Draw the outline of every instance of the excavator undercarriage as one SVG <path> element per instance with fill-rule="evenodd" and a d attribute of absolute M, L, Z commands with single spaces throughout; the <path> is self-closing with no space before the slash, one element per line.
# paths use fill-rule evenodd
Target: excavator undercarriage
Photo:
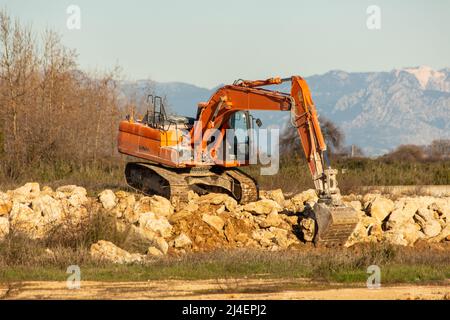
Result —
<path fill-rule="evenodd" d="M 159 195 L 175 201 L 188 201 L 188 191 L 193 190 L 200 194 L 211 192 L 227 193 L 242 204 L 258 200 L 258 187 L 254 179 L 236 168 L 223 169 L 207 167 L 184 169 L 177 169 L 155 164 L 140 162 L 131 162 L 126 165 L 125 174 L 127 182 L 130 186 L 139 191 L 149 195 Z"/>

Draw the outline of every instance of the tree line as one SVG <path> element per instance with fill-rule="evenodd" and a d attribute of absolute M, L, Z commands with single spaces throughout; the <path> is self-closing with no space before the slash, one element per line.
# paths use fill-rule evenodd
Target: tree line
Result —
<path fill-rule="evenodd" d="M 127 106 L 118 89 L 118 68 L 102 73 L 84 73 L 78 68 L 76 51 L 64 47 L 58 34 L 50 30 L 37 35 L 28 27 L 13 19 L 4 10 L 0 12 L 0 173 L 5 178 L 16 178 L 31 168 L 62 161 L 78 166 L 95 164 L 105 158 L 116 155 L 117 124 Z"/>

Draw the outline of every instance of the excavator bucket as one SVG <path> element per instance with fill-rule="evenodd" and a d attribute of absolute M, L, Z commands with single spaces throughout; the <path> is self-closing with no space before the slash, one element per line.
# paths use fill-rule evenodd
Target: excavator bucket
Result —
<path fill-rule="evenodd" d="M 323 203 L 316 203 L 313 209 L 317 226 L 317 230 L 314 242 L 318 245 L 332 246 L 335 245 L 343 245 L 347 240 L 354 230 L 359 219 L 356 211 L 352 208 L 343 205 L 335 206 L 332 205 L 328 206 Z"/>

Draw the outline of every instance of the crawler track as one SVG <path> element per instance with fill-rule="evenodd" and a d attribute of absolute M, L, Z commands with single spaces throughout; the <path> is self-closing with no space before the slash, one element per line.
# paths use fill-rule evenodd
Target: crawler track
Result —
<path fill-rule="evenodd" d="M 217 170 L 211 170 L 207 168 L 200 170 L 198 168 L 192 169 L 178 169 L 165 167 L 149 163 L 139 162 L 127 163 L 125 171 L 126 180 L 129 186 L 136 190 L 148 195 L 160 195 L 172 200 L 188 201 L 188 191 L 195 185 L 200 184 L 204 186 L 209 187 L 216 192 L 217 190 L 231 194 L 234 198 L 242 204 L 258 200 L 258 188 L 255 181 L 249 176 L 237 169 Z"/>

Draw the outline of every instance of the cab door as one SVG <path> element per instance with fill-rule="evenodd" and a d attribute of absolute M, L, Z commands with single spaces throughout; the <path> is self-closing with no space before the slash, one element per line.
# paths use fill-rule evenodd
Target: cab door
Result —
<path fill-rule="evenodd" d="M 248 111 L 236 111 L 230 118 L 230 128 L 235 130 L 234 131 L 233 139 L 228 139 L 228 141 L 231 145 L 230 151 L 231 159 L 237 160 L 242 163 L 243 162 L 248 162 L 249 160 L 250 141 L 249 134 L 249 130 L 247 130 L 251 128 L 251 121 L 250 116 Z"/>

